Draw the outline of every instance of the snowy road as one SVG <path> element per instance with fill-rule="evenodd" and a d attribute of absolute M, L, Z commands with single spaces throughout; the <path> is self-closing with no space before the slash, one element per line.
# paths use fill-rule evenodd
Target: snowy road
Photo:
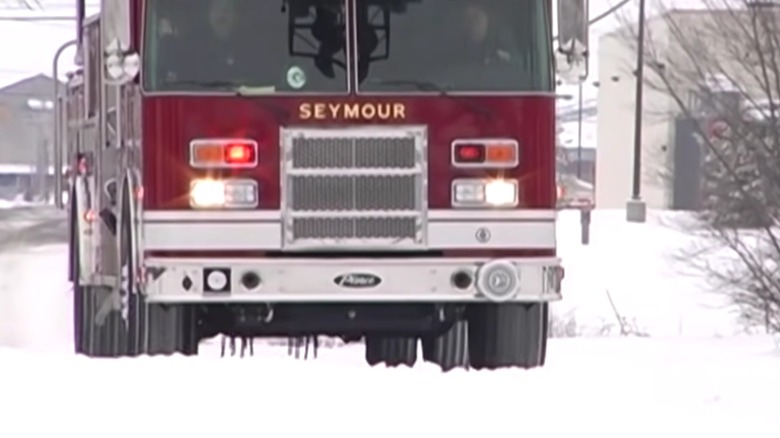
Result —
<path fill-rule="evenodd" d="M 431 367 L 390 370 L 363 366 L 359 349 L 349 347 L 327 351 L 319 361 L 297 361 L 284 357 L 284 348 L 265 350 L 255 359 L 175 358 L 92 360 L 64 355 L 0 350 L 3 371 L 0 375 L 0 427 L 9 437 L 76 436 L 83 437 L 244 436 L 301 437 L 325 436 L 354 437 L 519 437 L 703 437 L 712 438 L 770 436 L 776 425 L 776 404 L 770 400 L 780 391 L 779 360 L 769 340 L 760 338 L 705 341 L 615 338 L 556 340 L 550 345 L 549 367 L 540 370 L 469 373 L 462 371 L 442 374 Z"/>
<path fill-rule="evenodd" d="M 26 206 L 13 208 L 0 208 L 0 252 L 5 252 L 17 248 L 66 242 L 67 236 L 65 213 L 52 207 L 46 206 Z"/>
<path fill-rule="evenodd" d="M 64 261 L 64 243 L 67 238 L 65 214 L 51 207 L 27 206 L 12 208 L 0 208 L 0 346 L 21 347 L 40 349 L 63 348 L 63 342 L 70 339 L 70 332 L 64 333 L 62 327 L 70 329 L 66 313 L 70 308 L 70 298 Z"/>
<path fill-rule="evenodd" d="M 596 333 L 611 316 L 603 291 L 610 289 L 623 313 L 648 330 L 649 338 L 626 337 L 551 339 L 546 368 L 530 371 L 469 372 L 459 371 L 444 374 L 425 364 L 412 369 L 367 368 L 358 346 L 324 350 L 317 361 L 297 361 L 288 357 L 284 347 L 257 346 L 254 358 L 219 359 L 212 345 L 202 357 L 93 360 L 71 355 L 71 294 L 66 279 L 64 223 L 55 211 L 0 211 L 0 242 L 0 323 L 0 437 L 98 437 L 251 436 L 296 437 L 334 435 L 341 437 L 516 437 L 521 436 L 626 438 L 771 436 L 775 429 L 776 394 L 780 394 L 780 353 L 769 337 L 736 337 L 728 313 L 705 305 L 691 278 L 676 279 L 657 251 L 671 247 L 678 236 L 666 230 L 631 227 L 597 215 L 591 247 L 572 244 L 572 228 L 563 220 L 560 231 L 563 258 L 568 261 L 566 301 L 555 305 L 561 315 L 580 314 L 581 333 Z M 641 256 L 624 262 L 626 252 L 642 248 Z"/>

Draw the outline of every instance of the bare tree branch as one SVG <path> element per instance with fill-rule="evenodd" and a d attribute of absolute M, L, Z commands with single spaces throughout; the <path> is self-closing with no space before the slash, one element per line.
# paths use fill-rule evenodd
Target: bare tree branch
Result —
<path fill-rule="evenodd" d="M 716 291 L 725 295 L 739 308 L 741 321 L 753 326 L 761 326 L 772 332 L 780 331 L 780 160 L 780 18 L 780 9 L 750 0 L 703 0 L 706 6 L 704 11 L 664 9 L 660 17 L 655 18 L 645 46 L 646 71 L 645 86 L 668 97 L 672 104 L 669 112 L 671 116 L 693 120 L 702 158 L 699 169 L 690 169 L 701 173 L 701 204 L 697 215 L 701 226 L 694 231 L 702 241 L 682 255 L 688 265 L 705 274 Z M 625 26 L 625 43 L 636 50 L 636 34 L 632 26 Z"/>

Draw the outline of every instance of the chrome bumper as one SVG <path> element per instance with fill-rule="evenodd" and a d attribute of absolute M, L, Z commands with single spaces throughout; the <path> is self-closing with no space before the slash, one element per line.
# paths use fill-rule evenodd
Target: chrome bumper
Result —
<path fill-rule="evenodd" d="M 149 302 L 279 303 L 315 302 L 547 302 L 560 300 L 563 272 L 559 258 L 474 259 L 453 258 L 419 259 L 249 259 L 214 258 L 152 258 L 145 260 L 146 278 L 144 289 Z M 246 279 L 255 273 L 261 282 L 255 287 L 248 287 Z M 465 277 L 471 277 L 471 282 L 465 282 Z"/>

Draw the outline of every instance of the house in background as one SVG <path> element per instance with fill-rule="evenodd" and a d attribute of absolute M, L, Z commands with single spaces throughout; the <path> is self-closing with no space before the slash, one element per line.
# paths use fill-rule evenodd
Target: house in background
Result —
<path fill-rule="evenodd" d="M 50 76 L 39 74 L 0 88 L 0 198 L 15 198 L 20 192 L 29 198 L 34 193 L 41 193 L 43 186 L 51 187 L 53 176 L 51 162 L 53 155 L 53 109 L 54 81 Z"/>

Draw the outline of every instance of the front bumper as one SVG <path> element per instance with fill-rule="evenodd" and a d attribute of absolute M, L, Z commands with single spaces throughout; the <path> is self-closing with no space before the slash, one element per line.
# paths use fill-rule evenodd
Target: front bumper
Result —
<path fill-rule="evenodd" d="M 560 300 L 563 272 L 560 259 L 554 257 L 502 259 L 498 260 L 450 258 L 360 259 L 247 259 L 215 258 L 150 258 L 145 261 L 146 277 L 144 288 L 148 302 L 214 303 L 399 302 L 547 302 Z M 248 272 L 256 274 L 260 281 L 256 288 L 245 286 Z M 464 287 L 464 281 L 455 281 L 455 273 L 469 275 L 472 281 Z M 216 270 L 223 274 L 214 274 L 223 281 L 208 281 L 209 276 Z M 497 270 L 504 271 L 500 276 L 496 274 Z"/>

